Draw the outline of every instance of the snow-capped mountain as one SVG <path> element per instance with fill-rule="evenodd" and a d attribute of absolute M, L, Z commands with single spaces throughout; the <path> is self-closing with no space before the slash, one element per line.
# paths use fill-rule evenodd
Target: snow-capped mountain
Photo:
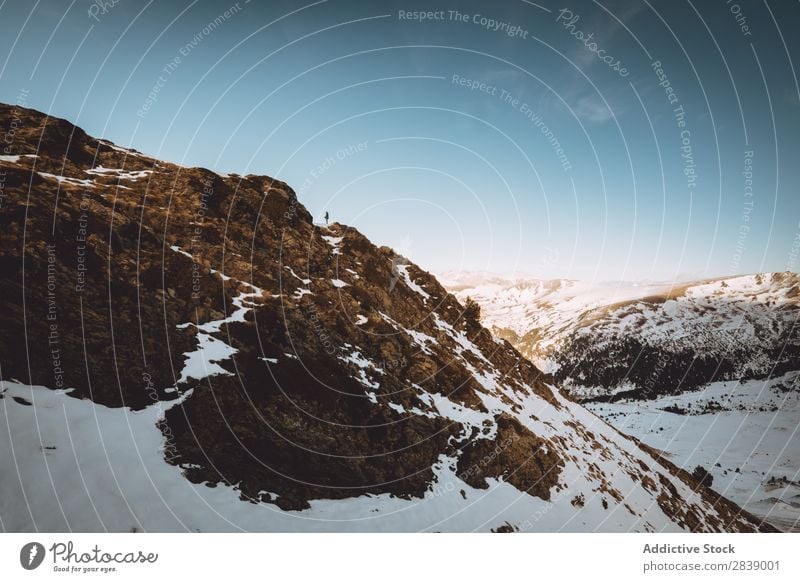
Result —
<path fill-rule="evenodd" d="M 483 272 L 449 271 L 438 275 L 442 284 L 463 302 L 469 296 L 478 302 L 482 309 L 482 321 L 499 337 L 506 339 L 516 346 L 527 358 L 545 368 L 549 367 L 554 344 L 574 329 L 582 315 L 590 310 L 662 292 L 668 289 L 668 285 L 656 284 L 644 285 L 622 282 L 587 282 L 568 279 L 553 279 L 545 280 L 523 275 L 505 275 Z"/>
<path fill-rule="evenodd" d="M 713 476 L 713 489 L 781 528 L 796 530 L 800 525 L 800 397 L 799 276 L 794 273 L 770 273 L 680 284 L 588 284 L 569 280 L 541 281 L 529 278 L 447 273 L 443 280 L 462 301 L 471 296 L 482 307 L 482 320 L 498 337 L 505 337 L 595 413 L 626 434 L 659 450 L 676 465 L 690 471 L 699 466 Z"/>
<path fill-rule="evenodd" d="M 0 159 L 5 178 L 0 219 L 0 408 L 0 468 L 0 523 L 7 531 L 233 531 L 770 531 L 772 527 L 722 497 L 645 445 L 625 436 L 562 393 L 553 378 L 543 374 L 508 343 L 494 338 L 435 278 L 388 249 L 376 247 L 352 227 L 315 225 L 289 185 L 265 176 L 220 176 L 204 169 L 179 167 L 91 137 L 69 123 L 29 110 L 0 105 L 0 122 L 17 126 L 13 149 Z"/>
<path fill-rule="evenodd" d="M 462 300 L 472 296 L 482 307 L 482 321 L 499 337 L 507 339 L 538 366 L 551 373 L 580 398 L 604 398 L 617 394 L 640 397 L 695 388 L 720 380 L 769 378 L 800 369 L 800 276 L 795 273 L 768 273 L 687 283 L 651 284 L 612 283 L 590 284 L 567 280 L 540 281 L 535 279 L 490 277 L 484 281 L 471 275 L 444 275 L 445 285 Z"/>

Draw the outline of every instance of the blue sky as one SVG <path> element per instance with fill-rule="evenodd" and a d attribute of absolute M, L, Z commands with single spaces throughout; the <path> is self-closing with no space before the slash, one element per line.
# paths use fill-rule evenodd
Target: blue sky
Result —
<path fill-rule="evenodd" d="M 798 84 L 800 5 L 780 2 L 524 2 L 348 2 L 152 2 L 125 0 L 104 3 L 7 0 L 0 5 L 0 101 L 15 103 L 24 90 L 26 105 L 75 122 L 90 133 L 171 161 L 227 172 L 269 174 L 290 183 L 316 218 L 329 211 L 333 219 L 355 226 L 377 243 L 393 246 L 429 270 L 468 269 L 587 279 L 663 280 L 798 269 L 795 238 L 800 235 Z M 408 14 L 418 11 L 435 12 L 423 22 Z"/>

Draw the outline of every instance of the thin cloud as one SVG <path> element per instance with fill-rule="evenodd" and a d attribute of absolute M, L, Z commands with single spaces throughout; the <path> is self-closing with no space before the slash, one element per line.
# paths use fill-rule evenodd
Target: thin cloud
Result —
<path fill-rule="evenodd" d="M 587 95 L 578 99 L 577 104 L 573 107 L 573 111 L 582 119 L 595 123 L 601 123 L 613 118 L 614 114 L 606 105 L 592 96 Z"/>

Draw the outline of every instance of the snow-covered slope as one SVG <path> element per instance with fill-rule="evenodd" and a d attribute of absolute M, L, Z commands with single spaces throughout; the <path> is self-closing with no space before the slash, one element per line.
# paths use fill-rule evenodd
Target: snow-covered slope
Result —
<path fill-rule="evenodd" d="M 755 514 L 783 529 L 800 531 L 800 373 L 791 372 L 775 379 L 738 382 L 715 382 L 701 390 L 644 401 L 621 401 L 613 403 L 591 403 L 586 406 L 620 430 L 665 453 L 666 457 L 680 467 L 691 472 L 699 465 L 713 475 L 713 489 Z"/>
<path fill-rule="evenodd" d="M 783 529 L 797 529 L 800 515 L 800 482 L 798 380 L 800 369 L 800 277 L 794 273 L 772 273 L 679 284 L 589 284 L 565 280 L 547 281 L 482 274 L 452 273 L 444 277 L 450 291 L 462 299 L 470 296 L 481 305 L 483 322 L 560 381 L 591 410 L 622 431 L 664 452 L 666 457 L 690 472 L 699 465 L 713 474 L 713 489 Z"/>
<path fill-rule="evenodd" d="M 561 478 L 546 501 L 515 487 L 515 473 L 527 471 L 523 463 L 537 460 L 520 457 L 520 466 L 509 466 L 503 478 L 488 478 L 485 487 L 469 485 L 470 476 L 460 472 L 458 459 L 443 455 L 434 466 L 435 481 L 421 499 L 401 499 L 388 494 L 359 496 L 340 500 L 314 500 L 306 511 L 282 511 L 274 505 L 244 499 L 236 487 L 192 483 L 185 478 L 184 469 L 164 462 L 171 446 L 158 427 L 164 412 L 157 404 L 137 412 L 124 408 L 110 408 L 70 397 L 67 392 L 3 381 L 0 426 L 12 436 L 0 444 L 1 487 L 0 510 L 4 531 L 484 531 L 503 529 L 518 531 L 718 531 L 749 527 L 749 518 L 705 495 L 693 491 L 684 478 L 672 474 L 636 445 L 575 404 L 559 398 L 564 413 L 543 422 L 548 434 L 560 441 L 558 433 L 568 435 L 573 425 L 584 425 L 597 439 L 597 449 L 576 447 L 574 439 L 565 439 L 572 458 L 567 460 Z M 482 464 L 505 451 L 495 446 L 478 460 Z M 515 434 L 505 432 L 501 447 L 514 448 Z M 563 452 L 560 442 L 553 448 Z"/>

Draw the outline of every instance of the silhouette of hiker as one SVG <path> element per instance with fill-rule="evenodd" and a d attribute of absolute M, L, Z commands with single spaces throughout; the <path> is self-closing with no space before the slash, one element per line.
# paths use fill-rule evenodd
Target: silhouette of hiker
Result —
<path fill-rule="evenodd" d="M 326 224 L 327 226 L 329 222 L 329 213 L 326 211 L 324 218 L 325 218 Z"/>

